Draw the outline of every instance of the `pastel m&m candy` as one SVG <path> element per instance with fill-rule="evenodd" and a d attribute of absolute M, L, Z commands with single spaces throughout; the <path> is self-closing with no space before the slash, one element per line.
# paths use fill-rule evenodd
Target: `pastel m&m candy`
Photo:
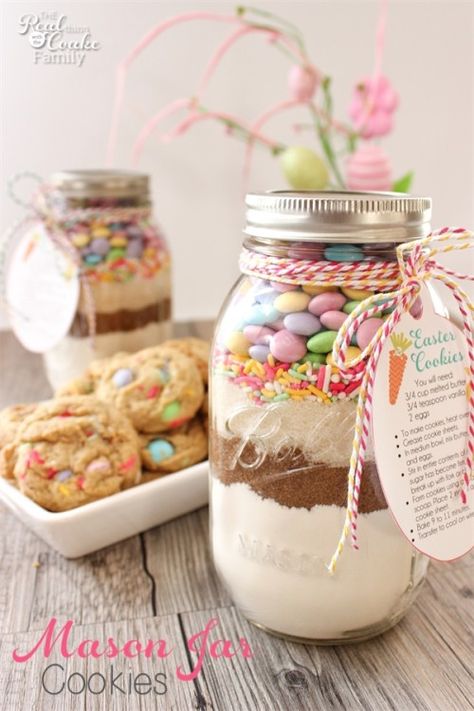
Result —
<path fill-rule="evenodd" d="M 281 313 L 271 304 L 257 304 L 249 309 L 249 310 L 243 317 L 244 324 L 249 325 L 261 325 L 268 324 L 278 319 Z M 286 296 L 284 293 L 282 296 Z"/>
<path fill-rule="evenodd" d="M 306 353 L 306 344 L 303 338 L 285 329 L 277 332 L 270 340 L 270 352 L 274 357 L 283 362 L 293 362 L 303 358 Z"/>
<path fill-rule="evenodd" d="M 250 357 L 257 361 L 262 363 L 266 362 L 270 351 L 269 347 L 265 345 L 254 345 L 249 348 L 249 353 Z"/>
<path fill-rule="evenodd" d="M 94 460 L 89 463 L 85 470 L 86 474 L 100 473 L 104 473 L 110 470 L 111 466 L 109 461 L 105 457 L 101 457 Z"/>
<path fill-rule="evenodd" d="M 125 368 L 121 368 L 116 371 L 112 377 L 112 381 L 117 388 L 122 388 L 130 384 L 134 379 L 134 375 L 131 369 Z"/>
<path fill-rule="evenodd" d="M 90 247 L 91 251 L 99 255 L 104 256 L 108 253 L 110 248 L 108 240 L 104 238 L 97 238 L 92 240 Z"/>
<path fill-rule="evenodd" d="M 243 328 L 243 332 L 244 336 L 253 344 L 268 344 L 269 338 L 275 334 L 275 330 L 271 328 L 264 326 L 253 325 L 249 325 Z"/>
<path fill-rule="evenodd" d="M 172 444 L 168 441 L 164 439 L 157 439 L 152 441 L 148 444 L 147 448 L 154 462 L 158 463 L 174 455 L 175 450 Z"/>
<path fill-rule="evenodd" d="M 239 355 L 246 355 L 248 354 L 251 343 L 244 334 L 238 331 L 230 333 L 225 341 L 225 345 L 232 354 Z"/>
<path fill-rule="evenodd" d="M 161 418 L 165 422 L 171 422 L 178 417 L 181 410 L 181 405 L 179 401 L 175 400 L 167 404 L 164 409 Z"/>
<path fill-rule="evenodd" d="M 295 334 L 308 336 L 318 332 L 321 328 L 321 324 L 319 319 L 311 313 L 303 312 L 297 312 L 286 315 L 283 321 L 285 328 Z"/>
<path fill-rule="evenodd" d="M 316 296 L 309 302 L 308 309 L 311 313 L 317 316 L 321 316 L 324 312 L 329 311 L 340 310 L 346 302 L 346 297 L 338 292 L 328 292 Z"/>
<path fill-rule="evenodd" d="M 373 317 L 366 320 L 362 322 L 357 331 L 357 343 L 359 347 L 363 350 L 367 347 L 372 340 L 378 330 L 384 323 L 382 319 Z"/>
<path fill-rule="evenodd" d="M 74 476 L 74 475 L 71 469 L 65 469 L 60 471 L 59 471 L 54 475 L 55 480 L 62 482 L 67 480 Z"/>
<path fill-rule="evenodd" d="M 315 353 L 321 353 L 325 354 L 331 351 L 335 340 L 337 336 L 337 331 L 322 331 L 311 337 L 307 342 L 307 349 Z"/>
<path fill-rule="evenodd" d="M 280 312 L 286 314 L 302 311 L 306 309 L 310 301 L 310 296 L 301 291 L 289 291 L 278 296 L 274 302 L 274 307 Z"/>
<path fill-rule="evenodd" d="M 320 317 L 321 324 L 326 328 L 330 330 L 339 330 L 342 325 L 347 318 L 347 314 L 338 310 L 331 310 L 323 313 Z"/>
<path fill-rule="evenodd" d="M 366 299 L 373 295 L 373 291 L 367 290 L 351 289 L 353 288 L 342 287 L 341 290 L 346 297 L 350 300 L 354 300 L 361 301 Z"/>

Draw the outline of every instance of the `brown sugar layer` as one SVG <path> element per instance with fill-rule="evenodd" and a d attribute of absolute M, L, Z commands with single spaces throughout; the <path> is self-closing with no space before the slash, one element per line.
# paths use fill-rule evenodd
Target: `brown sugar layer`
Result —
<path fill-rule="evenodd" d="M 330 466 L 324 463 L 308 461 L 301 449 L 295 448 L 279 451 L 278 456 L 268 454 L 262 455 L 252 442 L 244 442 L 238 438 L 225 438 L 213 432 L 210 441 L 210 456 L 213 474 L 224 484 L 245 483 L 256 493 L 264 499 L 271 499 L 284 506 L 309 510 L 316 505 L 334 505 L 345 508 L 347 497 L 347 483 L 348 467 Z M 359 513 L 366 513 L 388 508 L 381 488 L 375 464 L 369 461 L 364 464 L 359 503 Z"/>
<path fill-rule="evenodd" d="M 161 322 L 171 319 L 171 303 L 170 299 L 164 299 L 140 309 L 133 310 L 123 309 L 109 313 L 99 312 L 95 313 L 96 325 L 96 333 L 99 335 L 118 331 L 127 332 L 143 327 L 152 322 Z M 89 336 L 89 325 L 87 315 L 81 312 L 77 312 L 73 321 L 69 334 L 71 336 L 80 338 Z"/>

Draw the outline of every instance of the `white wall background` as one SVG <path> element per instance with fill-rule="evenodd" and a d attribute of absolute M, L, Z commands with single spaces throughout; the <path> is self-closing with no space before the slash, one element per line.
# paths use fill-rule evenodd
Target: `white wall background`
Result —
<path fill-rule="evenodd" d="M 2 231 L 22 212 L 6 195 L 6 178 L 19 171 L 30 170 L 45 176 L 56 169 L 102 167 L 113 93 L 114 70 L 119 59 L 152 25 L 175 13 L 199 9 L 232 12 L 235 2 L 215 2 L 45 2 L 11 2 L 2 4 L 2 45 L 1 120 L 2 136 L 0 186 Z M 383 144 L 393 159 L 395 177 L 412 168 L 416 171 L 415 192 L 434 197 L 434 226 L 454 223 L 474 227 L 473 194 L 473 49 L 474 7 L 473 2 L 392 0 L 390 7 L 384 69 L 402 95 L 395 131 Z M 243 216 L 241 185 L 242 144 L 225 136 L 221 127 L 206 121 L 172 144 L 162 145 L 153 137 L 138 168 L 152 175 L 156 214 L 167 233 L 175 258 L 175 301 L 177 318 L 213 317 L 236 274 Z M 189 95 L 216 43 L 231 30 L 222 25 L 202 22 L 177 27 L 145 52 L 131 70 L 126 90 L 126 104 L 120 129 L 116 166 L 129 168 L 131 146 L 144 121 L 169 100 Z M 333 77 L 336 113 L 344 118 L 354 82 L 371 70 L 377 9 L 376 1 L 289 1 L 260 1 L 259 5 L 282 14 L 304 29 L 308 48 L 315 64 Z M 205 105 L 231 111 L 250 121 L 266 107 L 286 96 L 287 58 L 257 38 L 247 38 L 228 55 L 209 88 Z M 83 67 L 34 65 L 32 47 L 18 32 L 18 19 L 23 13 L 56 10 L 67 15 L 69 24 L 88 26 L 103 48 L 87 57 Z M 285 186 L 275 160 L 262 150 L 257 153 L 250 187 L 258 190 Z M 300 110 L 272 122 L 267 132 L 280 140 L 317 146 L 312 134 L 295 137 L 291 124 L 306 117 Z"/>

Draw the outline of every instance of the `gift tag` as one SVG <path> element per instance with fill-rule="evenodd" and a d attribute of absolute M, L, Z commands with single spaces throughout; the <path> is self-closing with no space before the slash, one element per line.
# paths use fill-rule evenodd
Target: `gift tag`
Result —
<path fill-rule="evenodd" d="M 375 457 L 381 483 L 387 502 L 401 530 L 417 550 L 437 560 L 452 560 L 468 552 L 474 544 L 474 506 L 473 483 L 467 494 L 467 503 L 462 503 L 460 495 L 467 453 L 468 405 L 468 366 L 465 340 L 461 331 L 447 319 L 435 313 L 427 290 L 423 289 L 422 300 L 424 310 L 418 320 L 408 313 L 403 316 L 382 350 L 375 375 L 372 422 Z"/>
<path fill-rule="evenodd" d="M 6 277 L 6 298 L 10 320 L 13 331 L 24 347 L 33 352 L 42 353 L 56 345 L 69 332 L 77 307 L 80 288 L 77 268 L 66 254 L 54 246 L 41 227 L 35 227 L 23 236 L 9 260 Z"/>

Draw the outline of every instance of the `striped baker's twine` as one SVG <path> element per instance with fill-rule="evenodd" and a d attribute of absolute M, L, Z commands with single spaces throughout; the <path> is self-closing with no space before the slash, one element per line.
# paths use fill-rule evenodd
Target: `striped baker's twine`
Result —
<path fill-rule="evenodd" d="M 426 238 L 399 245 L 397 249 L 398 263 L 372 261 L 344 263 L 273 257 L 252 253 L 244 248 L 240 260 L 241 271 L 245 274 L 288 284 L 322 286 L 326 285 L 375 290 L 379 292 L 362 301 L 348 316 L 339 330 L 332 352 L 334 363 L 348 380 L 361 375 L 350 370 L 366 360 L 366 366 L 362 377 L 356 411 L 356 419 L 348 479 L 347 507 L 342 532 L 335 552 L 327 567 L 330 573 L 334 572 L 346 540 L 350 534 L 353 547 L 357 549 L 357 519 L 362 472 L 370 433 L 373 389 L 377 364 L 384 345 L 402 317 L 413 305 L 419 294 L 422 284 L 430 279 L 438 280 L 447 286 L 457 303 L 462 319 L 468 354 L 470 383 L 467 455 L 460 496 L 465 504 L 474 460 L 474 346 L 472 322 L 474 305 L 457 280 L 474 280 L 474 276 L 453 271 L 434 260 L 434 255 L 474 248 L 474 233 L 463 228 L 445 228 L 433 232 Z M 387 309 L 393 308 L 392 312 L 365 349 L 355 358 L 348 362 L 346 355 L 353 336 L 363 321 L 379 313 L 381 304 Z"/>
<path fill-rule="evenodd" d="M 387 290 L 394 289 L 400 284 L 400 274 L 398 264 L 394 262 L 369 260 L 362 262 L 334 262 L 274 257 L 252 252 L 244 248 L 241 253 L 240 260 L 240 269 L 242 273 L 278 282 L 303 286 L 307 285 L 316 286 L 349 286 L 353 288 Z"/>
<path fill-rule="evenodd" d="M 432 258 L 438 254 L 474 248 L 474 233 L 463 228 L 443 228 L 423 239 L 401 245 L 397 249 L 398 260 L 402 283 L 398 290 L 389 294 L 376 294 L 361 302 L 348 317 L 341 327 L 333 347 L 334 364 L 344 373 L 346 368 L 352 368 L 368 357 L 361 385 L 357 404 L 355 430 L 348 479 L 347 507 L 342 532 L 335 552 L 328 566 L 328 570 L 333 573 L 347 538 L 350 533 L 353 547 L 357 549 L 357 519 L 362 472 L 370 433 L 375 375 L 378 361 L 384 345 L 403 315 L 411 308 L 421 289 L 421 285 L 428 280 L 438 280 L 446 285 L 456 301 L 461 315 L 468 356 L 469 388 L 469 402 L 467 454 L 460 495 L 463 504 L 467 503 L 467 493 L 473 468 L 474 454 L 474 354 L 473 321 L 474 305 L 468 295 L 458 284 L 457 280 L 474 280 L 474 275 L 458 273 L 443 266 Z M 395 307 L 392 313 L 379 329 L 365 350 L 359 356 L 349 361 L 345 359 L 353 335 L 362 322 L 376 313 L 382 301 L 386 307 L 389 303 Z"/>

